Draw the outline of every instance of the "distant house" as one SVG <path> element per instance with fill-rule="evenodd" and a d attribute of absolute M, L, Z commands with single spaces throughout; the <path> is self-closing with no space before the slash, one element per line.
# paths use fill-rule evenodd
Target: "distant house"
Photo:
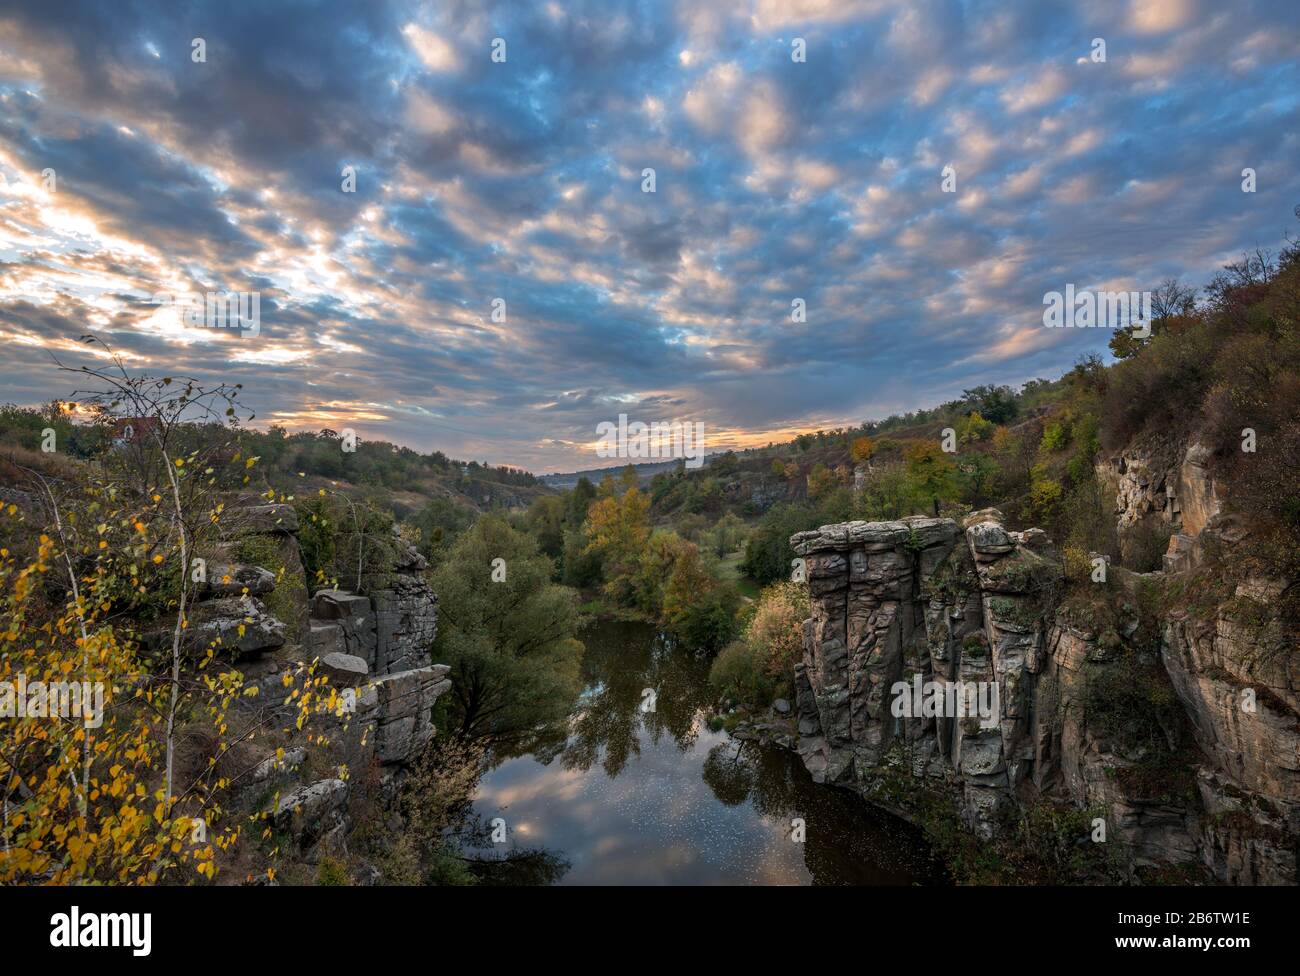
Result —
<path fill-rule="evenodd" d="M 114 418 L 113 423 L 113 434 L 112 441 L 115 446 L 124 446 L 134 442 L 143 435 L 150 435 L 158 427 L 158 417 L 135 417 L 133 418 Z"/>

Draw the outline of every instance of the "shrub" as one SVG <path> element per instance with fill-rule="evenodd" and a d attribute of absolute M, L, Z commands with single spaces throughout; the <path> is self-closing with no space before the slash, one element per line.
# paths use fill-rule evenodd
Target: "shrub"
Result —
<path fill-rule="evenodd" d="M 765 673 L 774 680 L 786 677 L 802 654 L 802 624 L 811 614 L 807 586 L 791 582 L 778 582 L 764 589 L 760 595 L 754 614 L 745 631 L 744 640 L 759 656 Z"/>
<path fill-rule="evenodd" d="M 339 859 L 329 856 L 324 856 L 319 863 L 316 876 L 316 885 L 321 886 L 347 886 L 351 884 L 345 865 Z"/>
<path fill-rule="evenodd" d="M 1030 502 L 1034 512 L 1040 519 L 1051 520 L 1055 515 L 1063 493 L 1062 485 L 1057 481 L 1037 472 L 1031 485 Z"/>
<path fill-rule="evenodd" d="M 765 671 L 765 663 L 761 654 L 743 641 L 733 641 L 722 649 L 712 664 L 709 675 L 710 686 L 721 696 L 734 698 L 745 703 L 765 704 L 771 699 L 772 687 Z"/>
<path fill-rule="evenodd" d="M 1149 572 L 1161 569 L 1163 565 L 1163 556 L 1168 549 L 1169 541 L 1173 533 L 1173 527 L 1156 516 L 1148 516 L 1134 525 L 1124 536 L 1120 545 L 1122 560 L 1125 567 L 1137 572 Z"/>
<path fill-rule="evenodd" d="M 1054 422 L 1048 424 L 1044 431 L 1040 444 L 1040 450 L 1045 453 L 1054 453 L 1062 450 L 1068 445 L 1070 438 L 1070 431 L 1068 426 L 1061 422 Z"/>

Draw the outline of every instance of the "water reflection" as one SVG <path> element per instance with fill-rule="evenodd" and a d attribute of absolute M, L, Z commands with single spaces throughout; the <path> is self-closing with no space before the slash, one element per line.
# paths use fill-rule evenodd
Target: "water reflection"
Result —
<path fill-rule="evenodd" d="M 474 807 L 482 824 L 501 816 L 507 823 L 509 843 L 490 847 L 490 852 L 520 854 L 486 873 L 485 880 L 515 883 L 614 884 L 902 884 L 935 880 L 938 873 L 910 828 L 848 794 L 813 784 L 797 758 L 783 750 L 739 743 L 706 727 L 701 713 L 711 699 L 707 686 L 708 660 L 660 639 L 647 625 L 603 622 L 585 632 L 584 690 L 567 731 L 534 746 L 529 754 L 506 758 L 482 778 Z M 791 841 L 791 819 L 802 817 L 806 824 L 806 843 Z M 655 690 L 654 710 L 642 710 L 644 689 Z"/>

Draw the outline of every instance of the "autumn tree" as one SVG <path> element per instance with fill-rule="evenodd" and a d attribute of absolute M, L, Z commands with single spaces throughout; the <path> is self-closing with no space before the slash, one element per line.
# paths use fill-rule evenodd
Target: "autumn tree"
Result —
<path fill-rule="evenodd" d="M 662 622 L 667 631 L 694 649 L 715 652 L 728 642 L 735 633 L 735 616 L 740 599 L 733 586 L 720 582 L 709 573 L 696 546 L 687 542 L 685 549 L 678 556 L 664 588 Z"/>
<path fill-rule="evenodd" d="M 871 438 L 866 436 L 862 436 L 853 440 L 850 449 L 850 457 L 857 464 L 867 464 L 874 455 L 876 448 Z"/>
<path fill-rule="evenodd" d="M 622 601 L 627 601 L 632 595 L 632 578 L 636 573 L 637 565 L 650 534 L 649 517 L 650 500 L 635 487 L 630 487 L 620 495 L 612 493 L 603 495 L 589 509 L 583 532 L 588 540 L 587 552 L 599 555 L 603 561 L 606 577 L 605 589 L 608 594 Z"/>
<path fill-rule="evenodd" d="M 0 619 L 0 678 L 35 682 L 72 681 L 83 689 L 80 713 L 46 708 L 36 714 L 0 710 L 0 882 L 97 883 L 153 883 L 184 863 L 211 879 L 216 872 L 216 851 L 238 842 L 244 823 L 221 827 L 222 797 L 237 773 L 226 760 L 232 746 L 283 720 L 285 705 L 298 731 L 314 713 L 342 710 L 342 703 L 311 664 L 291 667 L 284 674 L 285 697 L 248 722 L 242 704 L 259 697 L 259 686 L 219 661 L 221 637 L 198 638 L 189 627 L 191 605 L 208 582 L 202 553 L 227 516 L 223 489 L 246 484 L 254 459 L 242 458 L 233 440 L 236 386 L 205 387 L 190 379 L 134 375 L 108 350 L 108 365 L 72 370 L 95 386 L 72 397 L 100 432 L 101 455 L 57 477 L 10 462 L 28 476 L 27 503 L 7 505 L 0 549 Z M 161 659 L 137 640 L 136 626 L 141 620 L 171 619 Z M 189 740 L 210 743 L 182 781 L 175 746 L 183 731 Z M 98 716 L 85 715 L 85 689 L 94 689 Z"/>

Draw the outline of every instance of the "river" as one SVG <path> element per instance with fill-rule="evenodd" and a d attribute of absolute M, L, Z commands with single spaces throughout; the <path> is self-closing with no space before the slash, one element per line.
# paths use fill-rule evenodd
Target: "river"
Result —
<path fill-rule="evenodd" d="M 739 742 L 708 728 L 704 715 L 712 699 L 707 683 L 709 660 L 662 639 L 646 624 L 601 621 L 584 631 L 583 691 L 570 722 L 568 739 L 547 752 L 506 758 L 481 778 L 473 809 L 485 825 L 498 817 L 498 840 L 488 857 L 509 855 L 527 867 L 497 871 L 494 881 L 571 884 L 839 884 L 888 885 L 936 882 L 942 876 L 913 827 L 843 791 L 814 784 L 796 756 L 783 749 Z M 794 839 L 798 819 L 804 821 L 803 842 Z M 645 688 L 656 691 L 652 709 L 643 695 Z"/>

